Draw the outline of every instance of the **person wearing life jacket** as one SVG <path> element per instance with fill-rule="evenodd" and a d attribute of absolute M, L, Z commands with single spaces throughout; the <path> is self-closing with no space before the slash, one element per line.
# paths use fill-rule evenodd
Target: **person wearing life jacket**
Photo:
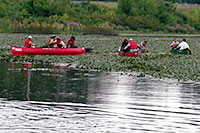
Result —
<path fill-rule="evenodd" d="M 58 36 L 57 39 L 56 43 L 58 48 L 66 48 L 65 42 L 60 38 Z"/>
<path fill-rule="evenodd" d="M 48 45 L 49 43 L 49 47 L 53 48 L 57 47 L 56 42 L 56 35 L 52 35 L 49 40 Z"/>
<path fill-rule="evenodd" d="M 36 44 L 35 45 L 32 41 L 32 36 L 27 36 L 29 37 L 25 40 L 24 47 L 29 48 L 35 48 Z"/>
<path fill-rule="evenodd" d="M 76 37 L 72 36 L 71 37 L 67 42 L 67 47 L 70 48 L 75 48 L 76 47 L 75 44 L 75 38 Z"/>
<path fill-rule="evenodd" d="M 133 38 L 130 38 L 128 44 L 124 49 L 124 52 L 135 52 L 139 50 L 137 48 L 138 46 L 136 42 L 131 39 Z"/>

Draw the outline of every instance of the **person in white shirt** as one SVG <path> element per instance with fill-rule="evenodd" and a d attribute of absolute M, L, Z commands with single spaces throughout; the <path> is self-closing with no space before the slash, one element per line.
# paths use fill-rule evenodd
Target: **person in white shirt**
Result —
<path fill-rule="evenodd" d="M 186 39 L 183 39 L 181 43 L 177 46 L 177 49 L 182 50 L 189 50 L 191 55 L 191 50 L 187 42 L 186 43 Z"/>
<path fill-rule="evenodd" d="M 179 44 L 177 48 L 181 48 L 179 50 L 189 49 L 190 50 L 188 43 L 187 44 L 186 39 L 183 39 L 181 43 Z"/>

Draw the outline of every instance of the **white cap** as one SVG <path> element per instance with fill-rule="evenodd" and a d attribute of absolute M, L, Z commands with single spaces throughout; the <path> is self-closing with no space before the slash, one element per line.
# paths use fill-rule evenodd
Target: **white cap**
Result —
<path fill-rule="evenodd" d="M 32 39 L 32 36 L 28 36 L 29 39 Z"/>
<path fill-rule="evenodd" d="M 52 38 L 56 37 L 56 35 L 51 35 L 51 39 Z"/>
<path fill-rule="evenodd" d="M 130 37 L 129 41 L 133 41 L 132 37 L 131 39 Z"/>

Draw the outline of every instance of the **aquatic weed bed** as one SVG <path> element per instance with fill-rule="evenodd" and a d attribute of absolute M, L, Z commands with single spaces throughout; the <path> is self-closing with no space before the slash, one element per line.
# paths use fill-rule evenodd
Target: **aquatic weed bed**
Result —
<path fill-rule="evenodd" d="M 164 77 L 171 78 L 181 79 L 186 80 L 191 80 L 200 81 L 200 47 L 199 43 L 200 41 L 199 36 L 187 36 L 181 35 L 179 36 L 175 35 L 159 36 L 149 35 L 141 36 L 143 35 L 117 36 L 113 37 L 109 36 L 76 36 L 76 45 L 80 47 L 83 46 L 89 47 L 94 49 L 92 52 L 84 54 L 83 56 L 42 56 L 16 57 L 12 57 L 11 53 L 9 49 L 10 45 L 23 46 L 24 40 L 27 35 L 23 34 L 0 34 L 0 61 L 17 62 L 22 62 L 45 63 L 65 63 L 70 64 L 79 69 L 86 69 L 90 70 L 93 69 L 101 71 L 111 71 L 134 72 L 132 71 L 140 72 L 143 76 L 147 75 L 151 75 L 155 77 L 164 78 Z M 145 39 L 148 41 L 148 46 L 150 53 L 146 54 L 142 54 L 135 58 L 127 57 L 123 57 L 118 55 L 117 50 L 121 44 L 122 40 L 125 38 L 130 38 L 130 37 L 138 43 Z M 175 36 L 179 40 L 186 38 L 192 50 L 192 55 L 174 55 L 170 54 L 170 44 L 174 38 Z M 37 35 L 33 35 L 33 42 L 37 44 L 37 48 L 47 43 L 50 35 Z M 59 35 L 65 42 L 71 35 Z"/>

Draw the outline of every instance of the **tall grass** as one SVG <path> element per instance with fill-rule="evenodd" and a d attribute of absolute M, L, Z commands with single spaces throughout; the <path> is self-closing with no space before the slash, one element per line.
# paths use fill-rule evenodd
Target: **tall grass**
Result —
<path fill-rule="evenodd" d="M 63 30 L 64 26 L 63 24 L 56 23 L 52 24 L 49 24 L 45 23 L 41 24 L 38 22 L 32 22 L 34 23 L 26 24 L 28 23 L 23 24 L 19 24 L 13 25 L 13 27 L 12 32 L 17 33 L 33 33 L 33 34 L 37 33 L 41 34 L 40 33 L 42 34 L 57 33 L 61 32 Z"/>

